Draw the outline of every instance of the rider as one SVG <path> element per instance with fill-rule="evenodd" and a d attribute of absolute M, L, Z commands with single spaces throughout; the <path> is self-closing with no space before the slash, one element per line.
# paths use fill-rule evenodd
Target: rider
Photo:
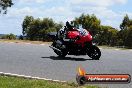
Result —
<path fill-rule="evenodd" d="M 71 29 L 72 29 L 72 26 L 71 25 L 67 20 L 66 25 L 65 27 L 64 25 L 64 31 L 65 33 Z"/>
<path fill-rule="evenodd" d="M 69 29 L 73 29 L 72 28 L 71 24 L 67 21 L 66 23 L 66 27 Z"/>
<path fill-rule="evenodd" d="M 70 31 L 68 30 L 72 28 L 72 27 L 68 21 L 66 22 L 66 26 L 63 27 L 65 28 L 61 28 L 58 33 L 58 38 L 63 40 L 64 37 L 65 39 L 67 32 Z"/>
<path fill-rule="evenodd" d="M 59 36 L 57 37 L 62 38 L 67 38 L 67 35 L 68 31 L 73 31 L 78 29 L 76 29 L 71 25 L 73 24 L 69 24 L 71 23 L 67 21 L 66 24 L 67 25 L 63 27 L 65 28 L 60 29 L 59 32 Z"/>

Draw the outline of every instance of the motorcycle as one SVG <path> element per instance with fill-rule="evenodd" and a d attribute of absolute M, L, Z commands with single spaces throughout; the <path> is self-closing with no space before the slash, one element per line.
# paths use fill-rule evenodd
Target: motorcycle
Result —
<path fill-rule="evenodd" d="M 57 32 L 57 34 L 52 35 L 52 39 L 54 40 L 51 46 L 48 46 L 53 49 L 56 54 L 61 57 L 65 57 L 67 55 L 77 55 L 75 56 L 82 55 L 87 55 L 94 60 L 99 60 L 100 56 L 101 56 L 101 52 L 99 48 L 92 43 L 93 38 L 92 38 L 91 34 L 85 29 L 81 28 L 78 28 L 80 29 L 70 26 L 71 27 L 65 26 L 65 28 L 61 29 Z"/>

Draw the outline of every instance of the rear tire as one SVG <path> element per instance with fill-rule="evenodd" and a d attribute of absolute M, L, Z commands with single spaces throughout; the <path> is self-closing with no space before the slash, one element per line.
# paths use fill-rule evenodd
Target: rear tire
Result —
<path fill-rule="evenodd" d="M 101 55 L 101 51 L 100 50 L 97 46 L 93 45 L 89 47 L 87 51 L 88 56 L 94 60 L 99 60 L 99 59 Z"/>

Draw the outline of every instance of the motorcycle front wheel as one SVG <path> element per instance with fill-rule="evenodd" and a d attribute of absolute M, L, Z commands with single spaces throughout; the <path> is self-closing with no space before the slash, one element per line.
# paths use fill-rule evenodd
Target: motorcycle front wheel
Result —
<path fill-rule="evenodd" d="M 101 52 L 99 48 L 97 46 L 94 45 L 90 46 L 87 50 L 87 55 L 94 60 L 99 60 L 100 56 L 101 56 Z"/>

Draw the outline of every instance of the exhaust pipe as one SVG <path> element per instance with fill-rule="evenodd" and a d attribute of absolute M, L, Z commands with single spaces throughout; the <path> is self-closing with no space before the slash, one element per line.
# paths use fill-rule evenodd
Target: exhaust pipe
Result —
<path fill-rule="evenodd" d="M 56 48 L 52 46 L 48 46 L 54 50 L 56 50 L 60 52 L 61 52 L 61 50 Z"/>

